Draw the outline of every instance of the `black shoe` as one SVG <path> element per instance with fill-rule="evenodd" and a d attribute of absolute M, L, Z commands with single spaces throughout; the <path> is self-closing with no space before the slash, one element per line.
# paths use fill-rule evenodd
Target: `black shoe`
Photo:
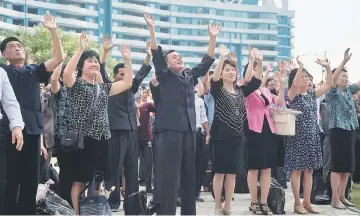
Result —
<path fill-rule="evenodd" d="M 148 215 L 152 215 L 157 212 L 158 208 L 158 204 L 157 206 L 156 203 L 155 203 L 153 198 L 152 198 L 149 203 L 147 207 Z"/>
<path fill-rule="evenodd" d="M 204 199 L 199 196 L 196 196 L 196 202 L 204 202 Z"/>
<path fill-rule="evenodd" d="M 181 207 L 181 200 L 179 196 L 177 199 L 177 207 Z"/>
<path fill-rule="evenodd" d="M 121 210 L 120 203 L 109 203 L 110 208 L 111 212 L 119 212 Z"/>

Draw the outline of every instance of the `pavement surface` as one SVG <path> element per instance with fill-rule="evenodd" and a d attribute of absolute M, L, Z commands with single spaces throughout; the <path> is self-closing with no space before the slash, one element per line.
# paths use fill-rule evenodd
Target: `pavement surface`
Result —
<path fill-rule="evenodd" d="M 234 197 L 232 215 L 253 215 L 248 209 L 250 202 L 250 194 L 235 194 Z M 215 202 L 210 192 L 202 192 L 201 197 L 206 201 L 202 203 L 197 201 L 197 215 L 214 215 Z M 319 215 L 360 215 L 360 213 L 355 212 L 348 209 L 346 210 L 338 210 L 333 208 L 329 205 L 314 205 L 314 208 L 320 211 L 322 213 Z M 290 185 L 288 184 L 288 189 L 285 190 L 286 198 L 286 202 L 285 207 L 286 215 L 296 215 L 293 211 L 293 197 Z M 119 212 L 113 213 L 113 215 L 124 215 L 124 211 L 122 210 Z M 177 215 L 180 215 L 180 208 L 177 208 Z M 151 194 L 148 194 L 148 202 L 151 198 Z M 146 188 L 140 187 L 141 190 Z"/>

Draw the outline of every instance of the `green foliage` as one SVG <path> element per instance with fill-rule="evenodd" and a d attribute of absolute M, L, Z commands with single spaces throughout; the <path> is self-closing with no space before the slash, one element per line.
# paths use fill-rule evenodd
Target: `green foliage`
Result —
<path fill-rule="evenodd" d="M 4 31 L 0 31 L 0 37 L 5 38 L 10 36 L 14 36 L 18 38 L 22 42 L 25 49 L 27 55 L 33 55 L 36 62 L 44 62 L 49 59 L 53 57 L 52 43 L 51 36 L 50 32 L 44 26 L 40 25 L 33 28 L 33 31 L 26 31 L 22 27 L 14 31 L 10 31 L 8 30 Z M 68 34 L 64 34 L 63 30 L 60 28 L 58 28 L 58 33 L 62 42 L 64 52 L 66 52 L 68 57 L 65 61 L 66 63 L 74 53 L 78 47 L 79 42 L 79 38 L 76 36 Z M 92 49 L 98 49 L 98 45 L 96 43 L 89 41 L 89 47 Z"/>

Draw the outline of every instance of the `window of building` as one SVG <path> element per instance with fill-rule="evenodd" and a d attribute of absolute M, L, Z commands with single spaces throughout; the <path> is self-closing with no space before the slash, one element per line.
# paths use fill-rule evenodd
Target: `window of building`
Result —
<path fill-rule="evenodd" d="M 156 8 L 154 3 L 150 3 L 149 6 L 151 8 Z"/>
<path fill-rule="evenodd" d="M 174 45 L 179 46 L 180 44 L 180 42 L 176 40 L 172 40 L 172 45 Z"/>
<path fill-rule="evenodd" d="M 95 9 L 94 5 L 89 5 L 89 9 L 91 10 L 95 10 Z"/>
<path fill-rule="evenodd" d="M 182 24 L 191 24 L 191 18 L 186 18 L 180 17 L 179 16 L 178 21 L 177 23 Z"/>
<path fill-rule="evenodd" d="M 236 25 L 238 29 L 239 28 L 243 29 L 247 26 L 245 25 L 247 24 L 243 23 L 238 22 Z"/>
<path fill-rule="evenodd" d="M 248 23 L 248 28 L 251 29 L 258 29 L 259 28 L 259 24 L 255 23 Z"/>
<path fill-rule="evenodd" d="M 91 23 L 95 23 L 95 19 L 93 18 L 89 18 L 89 22 Z"/>
<path fill-rule="evenodd" d="M 231 28 L 235 28 L 235 22 L 225 21 L 224 20 L 223 25 L 224 27 Z"/>
<path fill-rule="evenodd" d="M 248 15 L 247 19 L 248 18 L 257 18 L 258 20 L 259 16 L 259 13 L 257 12 L 248 12 L 247 16 Z"/>
<path fill-rule="evenodd" d="M 160 42 L 160 44 L 168 44 L 168 40 L 164 39 L 161 39 Z"/>
<path fill-rule="evenodd" d="M 114 26 L 118 26 L 120 24 L 116 21 L 113 21 L 112 24 Z"/>
<path fill-rule="evenodd" d="M 100 26 L 103 27 L 104 26 L 104 22 L 102 21 L 100 21 Z"/>
<path fill-rule="evenodd" d="M 270 30 L 277 30 L 277 25 L 273 24 L 270 24 Z"/>
<path fill-rule="evenodd" d="M 163 33 L 169 33 L 169 29 L 167 28 L 160 28 L 160 32 Z"/>
<path fill-rule="evenodd" d="M 102 8 L 100 8 L 100 13 L 103 14 L 104 14 L 104 9 Z"/>

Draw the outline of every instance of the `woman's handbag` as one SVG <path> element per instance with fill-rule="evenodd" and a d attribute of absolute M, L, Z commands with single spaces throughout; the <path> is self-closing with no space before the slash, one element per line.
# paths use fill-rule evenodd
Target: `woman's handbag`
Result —
<path fill-rule="evenodd" d="M 79 211 L 80 215 L 111 215 L 111 212 L 107 197 L 106 198 L 105 184 L 103 174 L 101 171 L 96 171 L 96 172 L 93 177 L 92 182 L 88 183 L 87 185 L 80 194 L 79 197 Z M 88 188 L 87 196 L 85 196 L 85 192 Z"/>
<path fill-rule="evenodd" d="M 302 113 L 302 112 L 290 109 L 282 109 L 277 107 L 273 107 L 272 110 L 271 115 L 274 123 L 275 129 L 275 134 L 285 136 L 294 136 L 295 134 L 295 127 L 296 115 L 298 115 Z"/>
<path fill-rule="evenodd" d="M 84 148 L 84 136 L 80 131 L 76 130 L 70 130 L 72 131 L 68 131 L 62 136 L 60 144 L 60 148 L 65 152 L 80 150 Z M 98 102 L 100 88 L 98 84 L 96 84 L 97 88 L 96 96 L 94 102 L 92 106 L 91 112 L 84 128 L 85 130 L 89 125 L 91 120 L 94 115 L 97 102 Z"/>

